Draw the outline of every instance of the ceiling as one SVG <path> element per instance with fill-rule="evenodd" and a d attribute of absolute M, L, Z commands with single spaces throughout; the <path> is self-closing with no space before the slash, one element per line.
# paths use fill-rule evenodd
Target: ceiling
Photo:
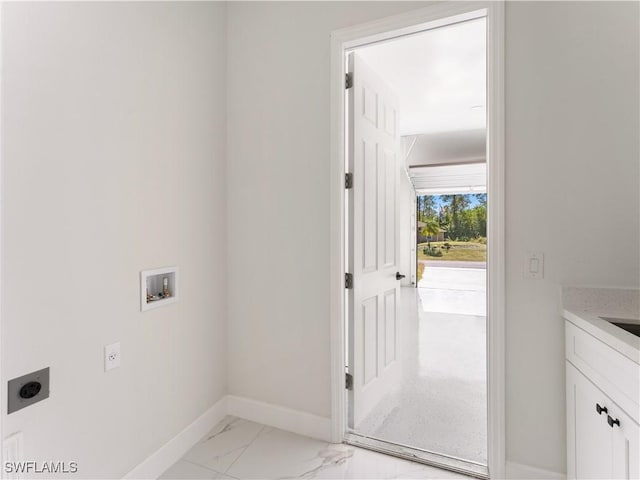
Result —
<path fill-rule="evenodd" d="M 428 165 L 439 165 L 461 163 L 477 163 L 486 161 L 486 129 L 481 129 L 446 132 L 403 137 L 407 155 L 406 162 L 408 167 Z"/>
<path fill-rule="evenodd" d="M 358 49 L 357 54 L 375 71 L 379 74 L 400 98 L 399 132 L 402 136 L 466 130 L 485 129 L 486 122 L 486 18 L 482 18 L 431 30 L 418 34 Z"/>

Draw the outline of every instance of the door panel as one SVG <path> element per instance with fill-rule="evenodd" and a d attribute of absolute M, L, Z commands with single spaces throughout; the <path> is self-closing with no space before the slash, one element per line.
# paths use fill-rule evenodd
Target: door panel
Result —
<path fill-rule="evenodd" d="M 356 168 L 359 168 L 364 180 L 362 184 L 362 207 L 363 211 L 362 218 L 364 224 L 363 229 L 362 241 L 363 261 L 362 270 L 364 273 L 375 271 L 377 267 L 378 253 L 378 237 L 377 233 L 378 227 L 377 203 L 378 199 L 378 164 L 375 144 L 362 140 L 362 157 L 361 161 L 357 162 Z"/>
<path fill-rule="evenodd" d="M 353 274 L 354 286 L 348 295 L 350 343 L 349 368 L 353 376 L 353 389 L 349 392 L 350 408 L 350 427 L 355 428 L 382 399 L 396 387 L 399 374 L 399 364 L 396 353 L 399 323 L 397 317 L 399 293 L 399 282 L 395 277 L 398 266 L 398 204 L 399 138 L 397 134 L 397 98 L 390 89 L 355 53 L 350 58 L 350 70 L 353 75 L 353 87 L 348 91 L 349 129 L 349 169 L 353 174 L 353 187 L 349 192 L 350 245 L 349 270 Z"/>
<path fill-rule="evenodd" d="M 385 234 L 385 267 L 395 266 L 396 262 L 396 252 L 397 248 L 396 243 L 396 211 L 397 205 L 396 172 L 397 168 L 395 151 L 384 149 L 384 160 L 385 170 L 383 179 L 384 183 L 385 210 L 384 214 L 385 220 L 384 230 Z"/>
<path fill-rule="evenodd" d="M 362 106 L 363 118 L 370 121 L 377 129 L 378 123 L 378 96 L 376 92 L 370 88 L 366 81 L 362 85 L 361 89 L 363 98 Z"/>
<path fill-rule="evenodd" d="M 396 109 L 388 105 L 385 105 L 385 132 L 393 137 L 397 136 L 396 135 L 396 120 L 397 114 Z"/>
<path fill-rule="evenodd" d="M 397 313 L 396 302 L 396 289 L 386 292 L 384 297 L 385 309 L 385 339 L 384 337 L 385 345 L 385 360 L 384 367 L 391 365 L 396 359 L 396 323 L 397 319 L 396 317 Z"/>
<path fill-rule="evenodd" d="M 362 302 L 362 320 L 360 326 L 362 333 L 363 340 L 361 348 L 362 352 L 363 368 L 363 377 L 362 382 L 364 386 L 377 377 L 378 369 L 378 351 L 377 347 L 378 339 L 378 318 L 377 297 L 372 297 Z"/>

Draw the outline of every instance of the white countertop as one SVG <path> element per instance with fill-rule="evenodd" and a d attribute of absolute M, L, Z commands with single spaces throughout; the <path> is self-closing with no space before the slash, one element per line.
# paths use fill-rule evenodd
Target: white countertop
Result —
<path fill-rule="evenodd" d="M 611 315 L 604 313 L 600 315 L 589 312 L 579 311 L 564 308 L 563 311 L 564 318 L 593 336 L 636 363 L 640 364 L 640 338 L 600 318 L 600 316 L 611 317 Z"/>
<path fill-rule="evenodd" d="M 563 287 L 563 308 L 562 313 L 564 318 L 593 336 L 636 363 L 640 364 L 640 337 L 624 330 L 599 317 L 628 319 L 630 323 L 640 323 L 640 290 L 634 290 Z"/>

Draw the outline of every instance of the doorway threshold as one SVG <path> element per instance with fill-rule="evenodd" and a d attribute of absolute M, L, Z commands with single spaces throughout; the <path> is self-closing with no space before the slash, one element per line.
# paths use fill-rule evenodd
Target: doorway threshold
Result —
<path fill-rule="evenodd" d="M 392 443 L 352 432 L 345 433 L 345 443 L 354 446 L 371 450 L 416 462 L 466 475 L 484 480 L 488 480 L 489 476 L 488 467 L 485 465 L 441 454 L 426 451 L 399 444 Z"/>

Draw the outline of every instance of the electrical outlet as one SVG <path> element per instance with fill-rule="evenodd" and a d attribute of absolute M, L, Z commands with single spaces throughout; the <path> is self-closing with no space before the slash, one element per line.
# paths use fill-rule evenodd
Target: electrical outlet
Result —
<path fill-rule="evenodd" d="M 34 404 L 49 397 L 50 391 L 50 370 L 47 366 L 46 368 L 9 380 L 7 385 L 8 389 L 8 394 L 7 413 L 9 414 Z"/>
<path fill-rule="evenodd" d="M 120 344 L 119 342 L 105 346 L 104 351 L 104 360 L 105 362 L 104 366 L 106 372 L 112 369 L 117 368 L 120 366 L 121 359 Z"/>

